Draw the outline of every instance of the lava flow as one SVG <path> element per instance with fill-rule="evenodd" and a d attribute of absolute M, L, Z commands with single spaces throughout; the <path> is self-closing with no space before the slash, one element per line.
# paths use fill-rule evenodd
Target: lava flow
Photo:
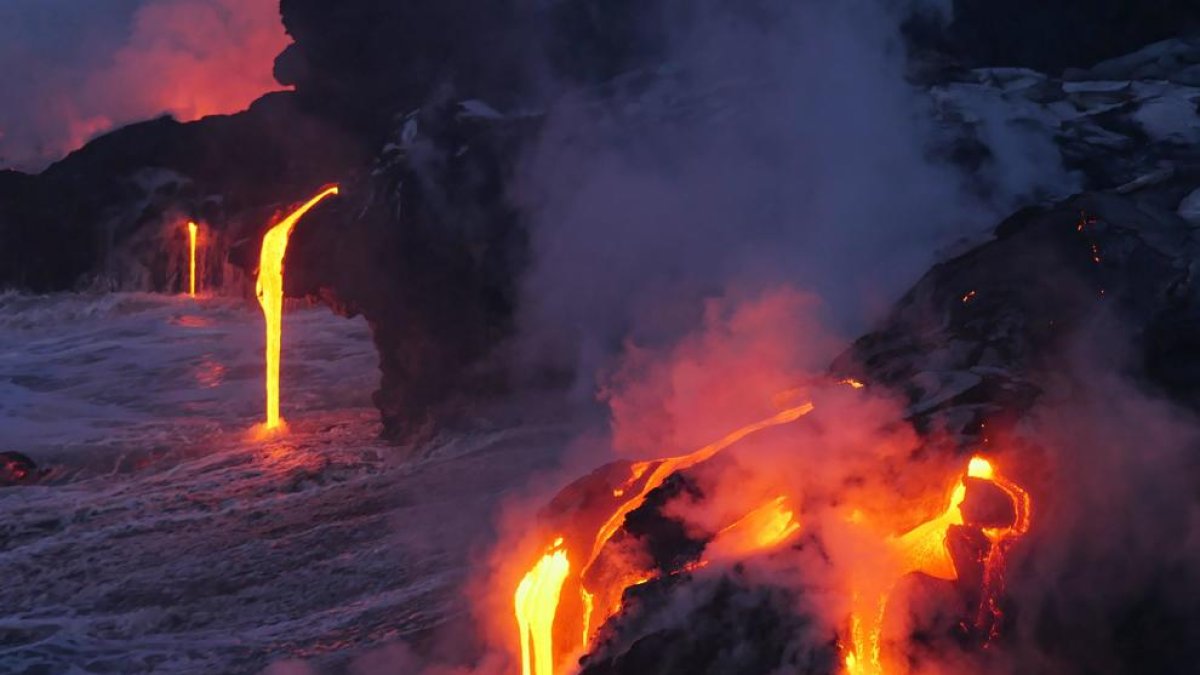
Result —
<path fill-rule="evenodd" d="M 569 572 L 570 567 L 566 552 L 561 548 L 563 541 L 560 536 L 552 547 L 523 579 L 514 594 L 514 603 L 521 639 L 522 669 L 524 675 L 553 673 L 553 648 L 552 631 L 562 586 Z"/>
<path fill-rule="evenodd" d="M 787 497 L 779 496 L 756 508 L 721 530 L 705 548 L 704 558 L 697 566 L 704 566 L 713 560 L 729 559 L 734 560 L 745 557 L 754 553 L 771 549 L 783 543 L 801 529 L 801 524 L 797 521 L 793 510 L 788 504 Z"/>
<path fill-rule="evenodd" d="M 601 586 L 588 575 L 600 552 L 618 530 L 628 514 L 643 504 L 647 495 L 673 474 L 704 461 L 755 432 L 799 419 L 814 409 L 810 402 L 783 410 L 771 417 L 732 432 L 722 438 L 687 455 L 632 464 L 629 468 L 630 474 L 623 484 L 612 491 L 612 497 L 623 500 L 598 528 L 587 547 L 588 555 L 576 574 L 572 575 L 563 536 L 556 536 L 548 550 L 523 577 L 514 596 L 514 606 L 521 638 L 522 675 L 553 675 L 555 660 L 564 651 L 553 648 L 553 630 L 562 598 L 563 587 L 569 582 L 578 592 L 577 615 L 571 617 L 579 632 L 567 633 L 581 636 L 579 646 L 586 647 L 594 636 L 594 631 L 620 609 L 621 595 L 626 588 L 650 580 L 642 571 L 626 571 L 615 578 L 606 575 Z M 792 520 L 792 513 L 781 500 L 774 500 L 761 511 L 750 514 L 744 520 L 751 533 L 747 539 L 770 545 L 782 541 L 799 527 Z"/>
<path fill-rule="evenodd" d="M 890 536 L 884 542 L 883 563 L 873 559 L 870 570 L 855 570 L 851 575 L 850 647 L 844 658 L 847 675 L 881 675 L 888 671 L 882 653 L 882 629 L 890 596 L 900 579 L 912 573 L 921 573 L 937 579 L 956 580 L 959 573 L 945 543 L 950 526 L 965 524 L 960 507 L 967 493 L 966 479 L 960 479 L 951 491 L 948 507 L 939 515 L 898 536 Z M 993 636 L 999 616 L 998 599 L 1001 588 L 1004 550 L 1008 542 L 1028 531 L 1030 520 L 1030 501 L 1027 493 L 1014 483 L 998 475 L 990 461 L 976 456 L 969 461 L 966 477 L 989 482 L 1003 491 L 1013 504 L 1015 519 L 1010 527 L 982 529 L 989 543 L 989 550 L 984 559 L 985 568 L 984 587 L 975 625 L 982 629 L 988 615 L 994 619 L 988 637 Z M 863 523 L 861 513 L 855 511 L 848 520 L 856 524 Z"/>
<path fill-rule="evenodd" d="M 196 259 L 197 237 L 198 225 L 190 220 L 187 224 L 189 241 L 189 294 L 192 298 L 196 297 Z"/>
<path fill-rule="evenodd" d="M 279 404 L 279 372 L 280 368 L 283 294 L 283 260 L 290 235 L 299 219 L 326 197 L 338 194 L 339 189 L 336 185 L 325 189 L 293 211 L 264 235 L 261 249 L 259 269 L 256 282 L 256 293 L 264 314 L 266 326 L 266 416 L 263 429 L 270 431 L 278 429 L 282 423 Z"/>

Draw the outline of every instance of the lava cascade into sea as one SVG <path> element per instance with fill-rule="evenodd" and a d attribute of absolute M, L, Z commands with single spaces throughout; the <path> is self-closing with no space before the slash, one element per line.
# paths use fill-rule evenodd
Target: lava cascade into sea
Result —
<path fill-rule="evenodd" d="M 266 370 L 265 377 L 266 411 L 263 432 L 270 432 L 281 428 L 284 424 L 280 411 L 280 386 L 279 381 L 282 337 L 283 283 L 283 260 L 291 233 L 301 218 L 325 198 L 339 193 L 339 187 L 335 185 L 327 187 L 298 207 L 269 229 L 263 238 L 260 255 L 260 261 L 256 284 L 256 293 L 264 314 L 266 329 Z"/>

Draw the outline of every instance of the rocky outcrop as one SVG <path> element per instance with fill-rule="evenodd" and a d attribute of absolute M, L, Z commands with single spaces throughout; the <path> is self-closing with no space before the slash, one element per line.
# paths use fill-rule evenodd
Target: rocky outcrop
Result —
<path fill-rule="evenodd" d="M 838 655 L 834 644 L 806 634 L 812 630 L 812 619 L 796 609 L 803 606 L 803 599 L 791 590 L 747 582 L 736 574 L 693 585 L 685 592 L 692 594 L 691 621 L 677 623 L 668 616 L 676 610 L 668 602 L 677 580 L 651 584 L 631 591 L 631 602 L 642 609 L 635 620 L 643 630 L 630 626 L 625 627 L 630 635 L 624 641 L 614 638 L 582 661 L 581 675 L 639 675 L 681 673 L 715 675 L 730 673 L 794 673 L 798 675 L 823 675 L 838 671 Z"/>
<path fill-rule="evenodd" d="M 527 89 L 529 50 L 537 48 L 537 40 L 530 40 L 536 15 L 523 3 L 506 0 L 487 0 L 483 2 L 422 0 L 401 3 L 376 0 L 332 3 L 309 0 L 283 0 L 280 4 L 284 25 L 295 41 L 276 60 L 275 76 L 282 83 L 296 86 L 298 96 L 325 116 L 346 122 L 374 141 L 383 139 L 396 112 L 406 112 L 424 104 L 442 87 L 494 100 L 505 97 L 514 102 Z"/>
<path fill-rule="evenodd" d="M 400 117 L 393 137 L 387 143 L 369 173 L 347 184 L 340 205 L 315 214 L 306 226 L 297 230 L 289 247 L 287 293 L 320 297 L 343 314 L 363 314 L 371 326 L 383 376 L 375 398 L 388 437 L 413 439 L 431 432 L 436 424 L 452 424 L 467 399 L 503 390 L 505 374 L 502 366 L 485 358 L 509 335 L 516 302 L 516 283 L 526 255 L 525 232 L 505 192 L 518 144 L 532 133 L 533 119 L 506 117 L 479 101 L 446 102 Z"/>
<path fill-rule="evenodd" d="M 852 375 L 902 391 L 910 402 L 909 415 L 926 429 L 934 426 L 969 438 L 984 418 L 1018 418 L 1037 399 L 1037 378 L 1061 370 L 1060 348 L 1088 319 L 1100 312 L 1114 312 L 1133 328 L 1145 381 L 1180 401 L 1199 403 L 1196 374 L 1200 365 L 1190 349 L 1200 338 L 1200 289 L 1192 272 L 1200 246 L 1190 225 L 1175 213 L 1115 194 L 1088 193 L 1051 206 L 1021 210 L 998 226 L 993 240 L 961 256 L 934 266 L 897 304 L 881 328 L 858 340 L 834 365 L 835 372 Z"/>

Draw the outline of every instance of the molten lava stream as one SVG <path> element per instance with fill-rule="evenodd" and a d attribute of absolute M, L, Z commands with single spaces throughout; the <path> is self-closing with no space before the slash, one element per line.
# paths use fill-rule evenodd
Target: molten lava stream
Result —
<path fill-rule="evenodd" d="M 187 223 L 189 242 L 189 294 L 191 298 L 196 298 L 196 261 L 197 235 L 198 227 L 196 223 L 190 221 Z"/>
<path fill-rule="evenodd" d="M 278 429 L 281 424 L 279 401 L 279 379 L 281 347 L 283 296 L 283 260 L 290 235 L 299 219 L 326 197 L 338 194 L 340 188 L 333 186 L 324 190 L 293 211 L 264 235 L 260 256 L 259 271 L 256 282 L 256 293 L 264 314 L 266 326 L 266 416 L 263 429 L 270 431 Z"/>
<path fill-rule="evenodd" d="M 519 629 L 522 664 L 522 675 L 554 675 L 553 627 L 562 588 L 570 569 L 567 553 L 562 549 L 563 539 L 559 537 L 548 551 L 526 575 L 519 584 L 514 595 L 514 605 Z"/>
<path fill-rule="evenodd" d="M 788 539 L 802 527 L 795 517 L 794 511 L 788 504 L 786 497 L 779 496 L 754 509 L 720 531 L 706 547 L 704 553 L 704 558 L 698 565 L 703 566 L 714 560 L 744 558 L 759 552 L 771 550 Z"/>
<path fill-rule="evenodd" d="M 957 580 L 958 571 L 946 545 L 946 537 L 951 526 L 965 524 L 960 508 L 966 496 L 966 482 L 961 477 L 951 492 L 948 506 L 943 513 L 901 535 L 888 537 L 884 543 L 883 562 L 873 561 L 875 569 L 855 571 L 852 575 L 850 631 L 851 648 L 843 658 L 847 675 L 883 675 L 887 670 L 882 653 L 882 629 L 889 599 L 898 582 L 907 574 L 922 573 L 937 579 Z M 983 532 L 991 545 L 985 560 L 984 588 L 976 623 L 981 626 L 986 612 L 998 619 L 998 594 L 1002 589 L 1003 544 L 1029 530 L 1030 506 L 1028 494 L 1014 483 L 997 475 L 991 463 L 982 457 L 974 457 L 969 462 L 966 477 L 987 481 L 999 487 L 1012 501 L 1015 511 L 1015 524 L 1006 528 L 984 528 Z M 852 522 L 859 522 L 860 518 L 852 517 Z M 877 569 L 881 563 L 886 569 Z"/>
<path fill-rule="evenodd" d="M 984 558 L 983 588 L 975 622 L 976 629 L 986 631 L 985 646 L 998 636 L 1002 614 L 998 603 L 1004 589 L 1005 554 L 1012 541 L 1028 532 L 1031 522 L 1031 501 L 1028 493 L 1022 488 L 1006 478 L 996 475 L 991 464 L 981 458 L 974 458 L 968 470 L 969 477 L 987 480 L 1004 492 L 1014 506 L 1014 521 L 1010 527 L 989 527 L 981 529 L 989 543 L 989 549 Z"/>
<path fill-rule="evenodd" d="M 522 675 L 554 675 L 553 665 L 558 655 L 567 653 L 574 645 L 554 649 L 552 639 L 563 587 L 568 581 L 578 593 L 578 602 L 572 601 L 571 606 L 579 608 L 579 616 L 570 617 L 573 635 L 580 635 L 580 647 L 586 647 L 600 626 L 620 609 L 620 599 L 625 589 L 650 580 L 642 571 L 630 570 L 614 579 L 606 578 L 604 588 L 589 588 L 584 582 L 604 546 L 618 530 L 628 514 L 643 504 L 647 495 L 673 474 L 706 460 L 749 435 L 767 428 L 795 421 L 811 411 L 814 406 L 808 402 L 784 410 L 771 417 L 732 432 L 722 438 L 687 455 L 632 464 L 630 477 L 612 493 L 614 498 L 625 498 L 597 530 L 588 547 L 590 551 L 585 563 L 572 575 L 562 537 L 558 537 L 548 550 L 523 577 L 514 596 L 514 606 L 521 638 Z M 746 517 L 754 528 L 751 539 L 777 543 L 794 532 L 797 527 L 792 521 L 792 514 L 779 499 Z"/>

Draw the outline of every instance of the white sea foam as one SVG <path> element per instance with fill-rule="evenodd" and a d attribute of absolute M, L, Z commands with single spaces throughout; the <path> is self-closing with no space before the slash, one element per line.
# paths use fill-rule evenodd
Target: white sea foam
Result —
<path fill-rule="evenodd" d="M 368 398 L 378 382 L 377 359 L 364 321 L 338 318 L 325 309 L 294 307 L 285 312 L 282 402 L 290 433 L 274 441 L 255 440 L 248 431 L 262 413 L 262 324 L 258 308 L 240 301 L 127 294 L 42 296 L 0 295 L 0 449 L 24 452 L 52 471 L 41 484 L 0 490 L 0 672 L 255 673 L 281 657 L 335 661 L 356 649 L 432 627 L 464 608 L 458 592 L 469 569 L 469 550 L 487 536 L 500 494 L 549 461 L 566 432 L 529 428 L 451 438 L 423 449 L 416 460 L 378 442 L 379 419 Z"/>

